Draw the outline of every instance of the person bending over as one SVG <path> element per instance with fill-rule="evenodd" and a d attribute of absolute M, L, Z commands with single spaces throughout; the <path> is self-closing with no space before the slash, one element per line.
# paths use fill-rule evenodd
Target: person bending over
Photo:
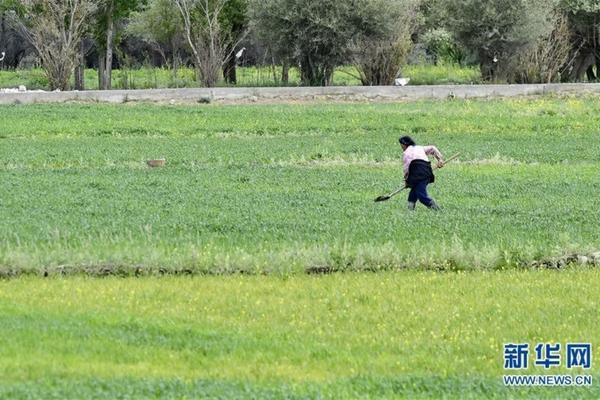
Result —
<path fill-rule="evenodd" d="M 427 185 L 434 182 L 435 179 L 428 155 L 433 156 L 437 161 L 437 167 L 441 169 L 444 165 L 443 157 L 440 151 L 434 145 L 422 146 L 417 145 L 411 137 L 407 136 L 403 136 L 399 140 L 403 150 L 403 165 L 405 184 L 410 190 L 408 197 L 408 210 L 414 210 L 418 200 L 427 207 L 434 210 L 439 210 L 440 208 L 437 204 L 428 194 L 427 189 Z"/>

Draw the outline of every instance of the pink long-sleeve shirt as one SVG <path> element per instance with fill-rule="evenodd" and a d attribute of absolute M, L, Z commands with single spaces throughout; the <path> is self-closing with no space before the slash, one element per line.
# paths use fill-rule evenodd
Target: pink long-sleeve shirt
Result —
<path fill-rule="evenodd" d="M 404 150 L 403 159 L 403 163 L 404 177 L 407 178 L 409 170 L 410 163 L 414 160 L 420 160 L 429 161 L 428 155 L 432 155 L 434 157 L 440 162 L 443 158 L 441 152 L 434 146 L 431 145 L 427 146 L 412 145 L 414 146 L 409 146 Z"/>

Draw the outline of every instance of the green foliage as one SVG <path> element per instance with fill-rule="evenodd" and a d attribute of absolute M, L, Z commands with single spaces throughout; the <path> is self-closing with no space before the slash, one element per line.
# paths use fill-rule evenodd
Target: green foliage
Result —
<path fill-rule="evenodd" d="M 421 39 L 428 51 L 434 55 L 435 59 L 435 63 L 450 64 L 457 64 L 459 65 L 463 63 L 465 58 L 463 52 L 455 42 L 451 34 L 442 27 L 426 31 Z"/>
<path fill-rule="evenodd" d="M 418 1 L 412 0 L 397 0 L 389 1 L 372 0 L 356 5 L 356 12 L 362 28 L 358 32 L 351 48 L 352 58 L 360 74 L 361 84 L 366 85 L 393 85 L 400 72 L 412 47 L 411 36 L 415 29 Z"/>
<path fill-rule="evenodd" d="M 356 19 L 352 17 L 353 8 L 350 2 L 330 0 L 267 0 L 255 0 L 250 2 L 251 17 L 254 22 L 254 28 L 270 47 L 282 57 L 292 57 L 300 65 L 301 75 L 301 80 L 304 85 L 330 85 L 335 67 L 348 60 L 349 52 L 348 44 L 354 35 Z"/>
<path fill-rule="evenodd" d="M 565 71 L 561 77 L 563 81 L 579 81 L 583 79 L 585 74 L 588 80 L 592 81 L 597 79 L 600 72 L 597 67 L 600 64 L 599 49 L 597 38 L 600 31 L 597 22 L 600 17 L 600 3 L 596 0 L 561 0 L 559 3 L 559 9 L 567 15 L 570 30 L 571 48 L 570 61 L 565 66 Z M 596 65 L 596 71 L 593 70 Z"/>
<path fill-rule="evenodd" d="M 508 74 L 509 82 L 514 83 L 546 83 L 557 82 L 566 75 L 565 66 L 569 64 L 570 57 L 572 57 L 572 34 L 568 17 L 561 12 L 556 12 L 551 19 L 555 21 L 551 32 L 546 36 L 540 37 L 535 41 L 526 46 L 514 55 L 512 65 Z"/>
<path fill-rule="evenodd" d="M 106 35 L 109 22 L 112 22 L 117 28 L 119 25 L 114 23 L 117 23 L 121 20 L 130 16 L 131 13 L 140 9 L 146 4 L 147 0 L 98 0 L 98 11 L 96 15 L 95 22 L 92 26 L 93 32 L 96 39 L 97 46 L 104 51 L 106 50 Z M 115 45 L 119 44 L 122 36 L 120 30 L 115 30 Z"/>
<path fill-rule="evenodd" d="M 255 32 L 271 51 L 283 59 L 293 59 L 300 68 L 302 85 L 330 85 L 335 68 L 351 60 L 353 55 L 358 56 L 357 63 L 363 71 L 363 80 L 368 78 L 364 75 L 372 67 L 365 64 L 369 61 L 379 65 L 377 69 L 383 71 L 386 67 L 381 65 L 391 61 L 394 66 L 403 62 L 407 48 L 406 43 L 410 33 L 410 28 L 406 26 L 417 2 L 410 0 L 383 1 L 379 0 L 340 1 L 294 0 L 254 0 L 249 3 L 250 17 Z M 369 84 L 380 83 L 372 80 Z"/>
<path fill-rule="evenodd" d="M 174 5 L 172 0 L 150 0 L 142 10 L 132 12 L 125 30 L 127 35 L 138 37 L 147 43 L 155 50 L 159 52 L 166 64 L 173 68 L 173 74 L 176 73 L 180 63 L 179 56 L 180 49 L 184 48 L 185 39 L 183 29 L 181 25 L 181 15 Z"/>
<path fill-rule="evenodd" d="M 478 0 L 449 0 L 447 5 L 448 15 L 447 26 L 461 45 L 477 54 L 484 79 L 489 80 L 501 80 L 506 78 L 511 72 L 513 57 L 529 44 L 534 43 L 541 37 L 548 36 L 553 29 L 553 21 L 549 18 L 557 3 L 556 1 L 522 0 L 508 2 L 501 0 L 495 0 L 483 2 Z"/>
<path fill-rule="evenodd" d="M 223 11 L 220 17 L 220 21 L 225 31 L 237 38 L 247 27 L 248 23 L 247 10 L 248 4 L 247 0 L 228 0 L 225 4 Z"/>
<path fill-rule="evenodd" d="M 170 43 L 172 39 L 182 34 L 182 30 L 180 24 L 180 16 L 178 11 L 173 5 L 172 0 L 151 0 L 140 10 L 133 11 L 130 17 L 129 22 L 126 28 L 127 33 L 140 37 L 148 41 L 161 42 Z"/>
<path fill-rule="evenodd" d="M 215 87 L 223 72 L 223 67 L 227 64 L 231 68 L 230 62 L 235 49 L 246 33 L 245 26 L 246 22 L 245 13 L 246 2 L 241 0 L 217 0 L 211 1 L 189 0 L 175 0 L 174 3 L 179 11 L 187 43 L 193 56 L 192 60 L 197 74 L 198 81 L 205 87 Z"/>
<path fill-rule="evenodd" d="M 17 15 L 22 16 L 24 15 L 25 11 L 24 5 L 22 1 L 20 0 L 0 0 L 0 12 L 4 13 L 8 11 L 14 11 Z"/>
<path fill-rule="evenodd" d="M 60 1 L 54 1 L 34 0 L 11 4 L 16 6 L 15 12 L 11 17 L 27 42 L 35 49 L 47 78 L 51 89 L 69 90 L 69 78 L 78 64 L 77 47 L 86 30 L 85 26 L 96 9 L 96 4 L 92 0 Z"/>
<path fill-rule="evenodd" d="M 565 10 L 572 13 L 586 12 L 587 13 L 596 13 L 600 11 L 600 2 L 597 0 L 560 0 L 559 2 L 561 9 Z"/>
<path fill-rule="evenodd" d="M 446 8 L 447 0 L 420 0 L 419 5 L 420 17 L 419 22 L 423 31 L 441 28 L 445 26 L 448 16 Z"/>

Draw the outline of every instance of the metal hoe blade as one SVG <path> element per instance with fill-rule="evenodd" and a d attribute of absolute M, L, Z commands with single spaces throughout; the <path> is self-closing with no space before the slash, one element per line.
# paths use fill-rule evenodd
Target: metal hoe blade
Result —
<path fill-rule="evenodd" d="M 391 198 L 389 195 L 380 195 L 382 196 L 378 196 L 374 201 L 376 202 L 380 202 L 388 200 Z"/>

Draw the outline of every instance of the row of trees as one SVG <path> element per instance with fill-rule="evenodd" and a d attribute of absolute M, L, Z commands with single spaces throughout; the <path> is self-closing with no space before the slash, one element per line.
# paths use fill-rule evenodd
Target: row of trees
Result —
<path fill-rule="evenodd" d="M 135 40 L 160 55 L 161 63 L 176 71 L 182 63 L 194 65 L 199 84 L 212 88 L 222 77 L 229 82 L 236 82 L 236 56 L 243 46 L 269 59 L 270 64 L 281 68 L 281 79 L 285 84 L 290 66 L 298 67 L 303 85 L 330 85 L 335 67 L 353 64 L 363 85 L 391 85 L 410 53 L 415 54 L 415 48 L 434 62 L 479 63 L 483 79 L 494 81 L 525 82 L 549 82 L 563 80 L 595 79 L 600 62 L 600 3 L 596 0 L 394 0 L 0 0 L 2 18 L 0 43 L 5 43 L 6 34 L 21 35 L 35 51 L 53 89 L 68 89 L 70 78 L 75 73 L 75 88 L 83 89 L 83 68 L 90 48 L 96 55 L 100 88 L 110 89 L 115 56 L 121 62 L 132 56 L 123 45 L 123 39 Z"/>
<path fill-rule="evenodd" d="M 590 81 L 596 79 L 595 67 L 600 63 L 600 49 L 598 45 L 600 36 L 600 3 L 596 0 L 513 0 L 509 2 L 502 0 L 425 0 L 423 7 L 431 47 L 436 48 L 440 54 L 457 58 L 469 58 L 479 64 L 483 79 L 525 83 L 581 80 L 585 73 Z"/>

